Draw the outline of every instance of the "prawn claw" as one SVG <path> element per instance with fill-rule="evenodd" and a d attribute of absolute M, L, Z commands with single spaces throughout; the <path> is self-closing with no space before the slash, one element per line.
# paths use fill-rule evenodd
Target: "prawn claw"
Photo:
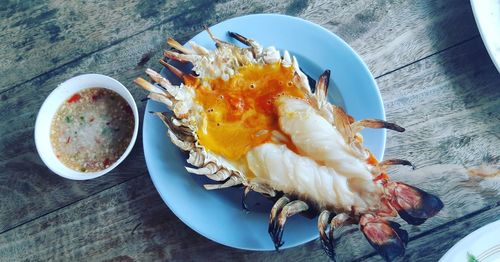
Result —
<path fill-rule="evenodd" d="M 435 216 L 444 206 L 443 202 L 436 196 L 414 187 L 401 182 L 389 182 L 387 187 L 391 196 L 390 203 L 397 211 L 402 219 L 412 225 L 419 225 L 425 222 L 429 218 Z"/>
<path fill-rule="evenodd" d="M 372 247 L 387 261 L 391 261 L 400 256 L 404 256 L 405 248 L 408 242 L 408 234 L 405 230 L 400 228 L 400 224 L 395 222 L 386 220 L 380 217 L 369 214 L 365 214 L 360 217 L 360 229 Z"/>

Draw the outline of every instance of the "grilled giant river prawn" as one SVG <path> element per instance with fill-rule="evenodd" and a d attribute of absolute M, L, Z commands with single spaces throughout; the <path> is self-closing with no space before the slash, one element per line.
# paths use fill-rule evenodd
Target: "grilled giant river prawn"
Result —
<path fill-rule="evenodd" d="M 390 260 L 403 254 L 408 240 L 407 232 L 396 223 L 385 218 L 399 216 L 411 225 L 418 225 L 439 212 L 443 205 L 439 198 L 407 184 L 391 181 L 386 173 L 386 166 L 398 164 L 411 165 L 408 161 L 396 159 L 380 162 L 363 146 L 360 131 L 364 128 L 386 128 L 401 132 L 403 128 L 385 121 L 369 119 L 356 121 L 343 110 L 327 101 L 327 94 L 330 71 L 326 70 L 320 77 L 312 93 L 306 75 L 300 70 L 297 60 L 286 51 L 282 55 L 273 47 L 264 48 L 255 41 L 229 31 L 230 36 L 247 46 L 242 48 L 216 38 L 208 31 L 217 48 L 211 52 L 192 41 L 189 49 L 170 38 L 167 43 L 180 52 L 164 51 L 165 58 L 184 63 L 192 64 L 193 73 L 185 73 L 163 60 L 159 61 L 184 82 L 177 87 L 150 68 L 145 71 L 156 85 L 141 78 L 134 80 L 137 84 L 150 92 L 149 98 L 167 105 L 171 112 L 155 112 L 168 128 L 168 135 L 174 144 L 189 154 L 187 171 L 194 174 L 204 175 L 217 183 L 204 185 L 209 190 L 238 186 L 244 186 L 243 203 L 248 192 L 252 190 L 277 200 L 271 210 L 268 231 L 277 250 L 283 245 L 282 236 L 285 223 L 288 217 L 307 210 L 318 213 L 318 230 L 323 247 L 330 258 L 334 259 L 334 231 L 343 225 L 358 224 L 365 237 L 384 259 Z"/>

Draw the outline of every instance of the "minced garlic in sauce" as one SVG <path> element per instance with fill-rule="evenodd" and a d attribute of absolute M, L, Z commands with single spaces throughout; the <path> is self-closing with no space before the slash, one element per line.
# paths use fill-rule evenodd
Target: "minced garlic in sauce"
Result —
<path fill-rule="evenodd" d="M 134 127 L 134 116 L 128 103 L 119 95 L 115 92 L 104 88 L 88 88 L 73 95 L 61 105 L 52 121 L 50 139 L 57 158 L 66 166 L 79 172 L 93 172 L 103 170 L 115 162 L 125 151 L 131 140 Z"/>

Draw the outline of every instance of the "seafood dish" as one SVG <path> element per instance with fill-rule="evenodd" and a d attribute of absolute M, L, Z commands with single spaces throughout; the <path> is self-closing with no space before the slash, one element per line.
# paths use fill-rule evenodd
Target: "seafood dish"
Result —
<path fill-rule="evenodd" d="M 206 29 L 217 47 L 212 51 L 192 41 L 187 48 L 171 38 L 166 42 L 175 50 L 166 50 L 161 63 L 181 80 L 181 84 L 175 85 L 158 73 L 150 69 L 145 70 L 152 82 L 139 77 L 135 80 L 136 84 L 149 91 L 149 98 L 164 104 L 169 109 L 164 112 L 154 112 L 166 125 L 171 142 L 188 155 L 186 170 L 190 173 L 207 177 L 215 182 L 203 186 L 209 191 L 231 187 L 242 187 L 243 206 L 246 207 L 245 198 L 250 191 L 261 193 L 275 203 L 270 211 L 268 233 L 277 250 L 284 244 L 283 233 L 287 218 L 296 214 L 305 213 L 317 215 L 319 236 L 324 250 L 331 259 L 335 259 L 334 231 L 345 225 L 357 224 L 368 241 L 386 261 L 403 255 L 408 241 L 408 235 L 401 225 L 389 219 L 399 216 L 409 224 L 418 226 L 437 214 L 444 205 L 438 197 L 410 185 L 390 179 L 386 167 L 393 165 L 412 165 L 409 161 L 398 159 L 379 161 L 363 144 L 363 138 L 359 131 L 365 128 L 384 128 L 403 133 L 404 128 L 392 123 L 376 119 L 356 120 L 340 107 L 330 103 L 327 98 L 330 76 L 330 70 L 325 70 L 314 86 L 310 86 L 307 75 L 300 69 L 297 59 L 287 51 L 280 51 L 273 47 L 264 47 L 254 40 L 233 32 L 228 32 L 229 36 L 242 43 L 243 47 L 219 39 Z M 181 70 L 168 61 L 186 64 L 191 70 Z"/>

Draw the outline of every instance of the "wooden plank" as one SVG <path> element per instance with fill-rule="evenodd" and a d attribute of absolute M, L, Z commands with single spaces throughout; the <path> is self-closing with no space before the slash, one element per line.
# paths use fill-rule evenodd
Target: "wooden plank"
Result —
<path fill-rule="evenodd" d="M 230 1 L 203 1 L 183 0 L 167 1 L 163 0 L 155 1 L 136 0 L 123 2 L 118 5 L 105 1 L 92 1 L 78 2 L 55 0 L 49 1 L 10 1 L 1 7 L 0 12 L 0 62 L 0 76 L 2 80 L 0 91 L 34 78 L 57 68 L 85 57 L 148 30 L 156 31 L 165 25 L 169 27 L 165 35 L 174 36 L 184 40 L 202 30 L 204 25 L 210 25 L 234 16 L 265 11 L 285 13 L 293 2 L 289 0 L 278 3 L 271 1 L 258 1 L 253 4 L 247 1 L 236 0 Z"/>
<path fill-rule="evenodd" d="M 500 91 L 497 87 L 500 83 L 500 76 L 493 66 L 488 62 L 489 58 L 479 38 L 432 57 L 377 80 L 382 92 L 388 119 L 406 127 L 406 132 L 401 134 L 388 131 L 387 148 L 387 157 L 401 157 L 413 160 L 417 166 L 442 163 L 451 160 L 455 163 L 473 165 L 482 162 L 498 162 L 499 158 L 498 153 L 500 127 L 498 121 L 500 114 Z"/>
<path fill-rule="evenodd" d="M 253 1 L 234 0 L 230 1 L 194 1 L 184 0 L 151 2 L 138 0 L 121 3 L 119 7 L 113 6 L 106 2 L 87 2 L 83 3 L 54 0 L 49 1 L 10 2 L 0 9 L 0 56 L 0 78 L 2 78 L 1 91 L 40 76 L 44 73 L 80 59 L 148 30 L 157 30 L 165 25 L 172 24 L 172 29 L 166 31 L 168 35 L 186 40 L 202 29 L 206 25 L 211 25 L 231 17 L 250 13 L 269 12 L 295 15 L 315 22 L 337 34 L 355 49 L 367 63 L 374 75 L 381 75 L 477 35 L 477 31 L 470 7 L 469 2 L 452 0 L 438 1 L 382 1 L 378 0 L 352 1 L 341 0 L 331 1 L 322 0 L 306 1 L 289 0 L 276 2 L 267 0 Z"/>
<path fill-rule="evenodd" d="M 347 43 L 356 50 L 367 64 L 373 75 L 378 76 L 392 71 L 415 61 L 419 60 L 479 34 L 477 30 L 469 2 L 452 0 L 440 1 L 406 1 L 402 0 L 390 1 L 351 1 L 347 0 L 335 1 L 325 1 L 312 2 L 301 16 L 319 24 L 343 38 Z"/>

